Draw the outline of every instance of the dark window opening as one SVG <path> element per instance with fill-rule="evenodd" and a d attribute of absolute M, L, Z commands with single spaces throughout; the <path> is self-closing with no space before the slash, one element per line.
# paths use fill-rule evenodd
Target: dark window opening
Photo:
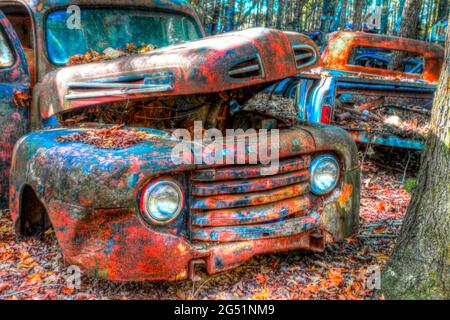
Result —
<path fill-rule="evenodd" d="M 367 47 L 354 47 L 351 52 L 348 65 L 360 66 L 365 67 L 396 71 L 413 74 L 422 75 L 424 71 L 424 59 L 422 55 L 415 53 L 406 51 L 377 48 Z"/>
<path fill-rule="evenodd" d="M 32 19 L 26 7 L 22 5 L 4 5 L 0 6 L 0 10 L 4 13 L 19 38 L 25 54 L 29 68 L 29 72 L 32 78 L 34 77 L 35 67 L 36 64 L 34 50 L 34 45 L 33 28 Z"/>

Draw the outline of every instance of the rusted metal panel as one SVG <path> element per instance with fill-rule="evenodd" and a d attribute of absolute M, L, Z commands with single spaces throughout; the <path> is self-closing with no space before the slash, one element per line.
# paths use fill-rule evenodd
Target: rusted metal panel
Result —
<path fill-rule="evenodd" d="M 302 233 L 295 236 L 272 239 L 264 239 L 242 242 L 232 242 L 213 247 L 210 250 L 211 255 L 205 259 L 207 272 L 210 274 L 214 274 L 235 268 L 244 263 L 256 255 L 260 254 L 278 252 L 282 252 L 299 249 L 315 250 L 312 245 L 309 233 Z M 323 246 L 317 249 L 317 251 L 323 251 Z"/>
<path fill-rule="evenodd" d="M 63 69 L 46 77 L 43 82 L 44 89 L 41 94 L 42 107 L 40 116 L 47 118 L 55 114 L 83 107 L 131 99 L 136 99 L 152 96 L 156 97 L 211 93 L 224 91 L 251 86 L 278 80 L 297 74 L 300 70 L 296 66 L 292 43 L 283 32 L 266 29 L 251 29 L 249 30 L 207 38 L 187 44 L 158 49 L 149 53 L 122 58 L 111 61 L 82 65 Z M 131 83 L 137 85 L 144 85 L 145 79 L 160 72 L 169 72 L 173 74 L 173 78 L 167 87 L 146 91 L 124 92 L 125 86 Z M 84 83 L 98 84 L 100 80 L 119 74 L 129 77 L 139 76 L 142 80 L 131 82 L 116 83 L 119 87 L 115 89 L 103 89 L 103 95 L 97 97 L 98 88 L 77 88 L 69 84 Z M 256 76 L 252 76 L 243 80 L 230 77 L 229 72 L 234 66 L 249 58 L 255 56 L 259 57 L 261 72 Z M 310 43 L 309 39 L 298 34 L 297 42 Z M 116 94 L 117 90 L 122 90 L 123 94 Z"/>
<path fill-rule="evenodd" d="M 403 139 L 387 134 L 381 134 L 383 133 L 375 134 L 371 134 L 366 132 L 347 130 L 352 135 L 356 142 L 364 144 L 380 145 L 388 147 L 401 148 L 416 150 L 423 150 L 425 146 L 425 141 L 418 141 Z"/>
<path fill-rule="evenodd" d="M 324 68 L 335 70 L 340 70 L 349 72 L 360 73 L 367 76 L 381 76 L 385 77 L 423 80 L 430 83 L 435 83 L 439 80 L 440 72 L 443 63 L 444 51 L 442 47 L 438 45 L 422 41 L 395 37 L 384 35 L 371 34 L 362 32 L 347 32 L 341 31 L 330 34 L 327 40 L 327 44 L 322 54 L 323 64 Z M 366 47 L 405 51 L 419 54 L 424 57 L 424 73 L 420 75 L 397 71 L 350 65 L 348 63 L 352 49 L 356 47 Z"/>
<path fill-rule="evenodd" d="M 294 218 L 283 221 L 257 225 L 238 226 L 230 227 L 198 228 L 194 227 L 192 231 L 192 239 L 197 241 L 218 242 L 225 242 L 248 241 L 273 238 L 288 237 L 311 231 L 319 226 L 320 213 L 313 213 L 312 214 L 304 217 Z"/>
<path fill-rule="evenodd" d="M 15 61 L 11 66 L 0 69 L 0 208 L 6 207 L 9 191 L 9 175 L 14 146 L 21 136 L 27 133 L 28 127 L 30 94 L 31 90 L 30 85 L 30 80 L 28 72 L 28 66 L 18 38 L 10 23 L 0 11 L 0 31 L 4 39 L 7 43 L 11 43 L 10 49 Z"/>
<path fill-rule="evenodd" d="M 221 209 L 243 207 L 254 205 L 260 205 L 286 199 L 292 198 L 298 195 L 301 195 L 309 191 L 309 187 L 308 183 L 302 183 L 267 191 L 261 192 L 246 193 L 235 195 L 221 195 L 202 198 L 194 198 L 191 208 L 196 209 L 201 209 L 205 210 L 212 209 Z"/>
<path fill-rule="evenodd" d="M 264 167 L 260 166 L 235 166 L 232 168 L 220 168 L 212 171 L 204 170 L 198 171 L 193 173 L 192 178 L 195 181 L 220 181 L 224 180 L 226 181 L 238 179 L 245 175 L 248 178 L 257 178 L 264 177 Z M 306 155 L 300 158 L 284 160 L 280 160 L 280 165 L 278 171 L 279 174 L 302 170 L 308 168 L 310 163 L 311 158 L 310 155 Z M 299 150 L 309 149 L 312 144 L 313 146 L 314 140 L 308 135 L 304 135 L 292 141 L 302 141 L 302 146 L 298 145 Z M 194 183 L 194 187 L 198 186 L 202 187 L 205 184 Z M 282 138 L 290 138 L 285 136 L 283 131 Z M 194 192 L 197 192 L 197 188 L 194 188 Z"/>
<path fill-rule="evenodd" d="M 313 200 L 310 195 L 306 195 L 263 205 L 238 208 L 215 210 L 217 209 L 201 212 L 203 211 L 192 210 L 192 225 L 202 227 L 206 226 L 213 227 L 234 225 L 253 224 L 268 222 L 286 218 L 296 214 L 306 214 L 313 205 Z"/>
<path fill-rule="evenodd" d="M 192 189 L 192 196 L 212 196 L 222 194 L 234 194 L 263 191 L 273 189 L 306 181 L 309 179 L 309 172 L 306 170 L 301 171 L 299 170 L 292 173 L 289 173 L 268 178 L 269 177 L 262 178 L 239 180 L 224 181 L 212 183 L 205 183 L 193 182 Z"/>

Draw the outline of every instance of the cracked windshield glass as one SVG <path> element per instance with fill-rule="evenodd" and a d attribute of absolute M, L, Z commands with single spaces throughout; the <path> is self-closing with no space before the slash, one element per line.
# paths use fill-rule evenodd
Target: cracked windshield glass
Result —
<path fill-rule="evenodd" d="M 80 24 L 68 27 L 68 23 L 74 13 L 63 11 L 56 11 L 48 15 L 46 24 L 47 46 L 49 57 L 52 62 L 60 65 L 67 64 L 73 56 L 88 54 L 106 55 L 114 58 L 131 53 L 147 52 L 153 49 L 199 39 L 202 35 L 192 19 L 181 14 L 154 12 L 146 10 L 112 9 L 102 9 L 80 8 Z"/>

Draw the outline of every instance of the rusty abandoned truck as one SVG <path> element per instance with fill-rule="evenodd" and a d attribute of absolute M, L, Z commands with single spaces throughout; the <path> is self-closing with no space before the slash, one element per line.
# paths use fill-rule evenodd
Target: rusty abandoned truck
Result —
<path fill-rule="evenodd" d="M 434 95 L 441 70 L 445 51 L 441 46 L 417 40 L 360 32 L 346 32 L 340 31 L 329 35 L 322 54 L 322 67 L 282 81 L 277 85 L 274 91 L 287 98 L 294 98 L 299 120 L 331 124 L 342 127 L 351 134 L 357 143 L 422 151 L 429 128 Z"/>
<path fill-rule="evenodd" d="M 279 170 L 268 175 L 265 164 L 192 163 L 173 160 L 173 151 L 180 143 L 197 145 L 201 142 L 174 139 L 172 134 L 175 129 L 191 130 L 199 120 L 205 129 L 216 129 L 221 133 L 246 120 L 235 109 L 269 86 L 316 64 L 319 53 L 313 42 L 300 34 L 264 29 L 254 29 L 206 38 L 197 16 L 186 1 L 133 0 L 57 1 L 0 1 L 1 20 L 0 115 L 0 195 L 5 196 L 9 187 L 9 207 L 17 234 L 31 235 L 53 227 L 66 260 L 93 276 L 116 281 L 177 280 L 193 278 L 196 265 L 203 264 L 209 275 L 236 267 L 258 254 L 299 249 L 322 251 L 327 241 L 340 241 L 357 232 L 359 215 L 360 177 L 356 146 L 351 136 L 342 129 L 320 125 L 301 125 L 286 127 L 271 118 L 261 120 L 257 128 L 279 128 Z M 226 156 L 239 159 L 238 149 L 226 146 Z M 246 133 L 236 134 L 233 140 L 247 140 Z M 81 19 L 71 19 L 78 9 Z"/>

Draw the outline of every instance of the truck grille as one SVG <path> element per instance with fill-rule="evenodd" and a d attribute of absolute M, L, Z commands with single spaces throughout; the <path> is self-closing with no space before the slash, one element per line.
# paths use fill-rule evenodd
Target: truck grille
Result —
<path fill-rule="evenodd" d="M 195 241 L 222 242 L 242 241 L 255 239 L 283 237 L 302 233 L 311 227 L 317 221 L 317 216 L 310 212 L 313 207 L 314 198 L 309 189 L 309 167 L 311 159 L 308 155 L 303 157 L 280 161 L 280 169 L 277 174 L 269 176 L 263 176 L 262 165 L 226 167 L 209 170 L 200 170 L 193 173 L 192 178 L 191 205 L 191 239 Z"/>

